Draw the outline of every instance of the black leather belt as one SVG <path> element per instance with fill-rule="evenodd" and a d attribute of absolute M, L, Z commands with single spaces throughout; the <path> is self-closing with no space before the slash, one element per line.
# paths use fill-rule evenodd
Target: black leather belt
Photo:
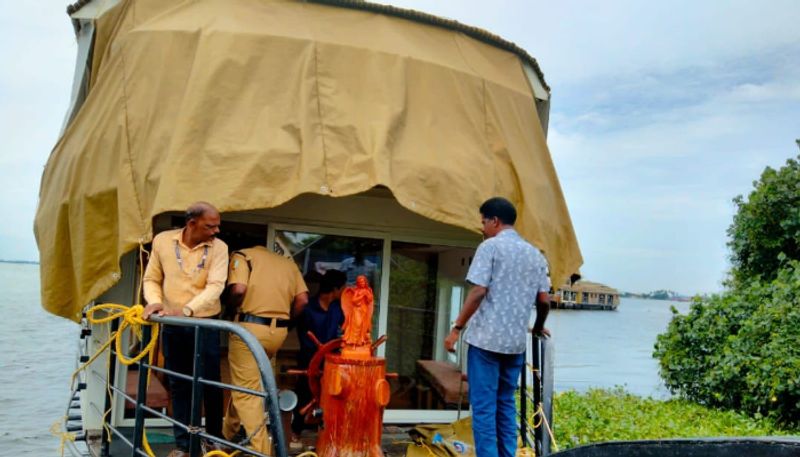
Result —
<path fill-rule="evenodd" d="M 240 313 L 237 321 L 242 322 L 260 324 L 262 325 L 271 326 L 274 319 L 276 322 L 276 327 L 289 327 L 289 320 L 273 318 L 257 316 L 255 315 L 244 313 Z"/>

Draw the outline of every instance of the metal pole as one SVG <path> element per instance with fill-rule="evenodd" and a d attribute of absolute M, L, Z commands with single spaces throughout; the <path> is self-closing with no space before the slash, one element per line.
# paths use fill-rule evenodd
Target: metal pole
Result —
<path fill-rule="evenodd" d="M 533 385 L 534 406 L 534 411 L 539 412 L 539 407 L 542 403 L 542 385 L 541 378 L 542 360 L 540 351 L 541 347 L 540 341 L 538 336 L 532 334 L 532 364 L 534 368 Z M 542 419 L 539 426 L 534 429 L 535 451 L 537 456 L 542 455 L 542 444 L 544 429 L 544 423 Z"/>
<path fill-rule="evenodd" d="M 527 392 L 527 368 L 528 352 L 526 347 L 526 353 L 524 354 L 523 365 L 521 376 L 519 393 L 520 409 L 521 421 L 519 425 L 522 442 L 523 447 L 529 447 L 527 428 L 528 427 L 527 412 L 527 403 L 528 399 Z"/>
<path fill-rule="evenodd" d="M 146 405 L 148 369 L 144 367 L 144 360 L 138 361 L 138 382 L 135 412 L 135 417 L 133 441 L 132 456 L 136 457 L 138 449 L 142 448 L 143 436 L 145 432 L 144 425 L 144 411 L 141 405 Z M 152 337 L 152 333 L 151 326 L 144 326 L 142 338 L 139 345 L 142 350 Z"/>
<path fill-rule="evenodd" d="M 113 347 L 108 349 L 110 352 L 108 363 L 108 375 L 106 381 L 107 385 L 115 385 L 116 359 Z M 103 426 L 101 436 L 101 455 L 105 457 L 110 456 L 110 448 L 109 437 L 106 426 Z M 106 390 L 104 406 L 104 412 L 110 410 L 112 405 L 113 397 L 108 388 Z M 109 333 L 111 335 L 118 330 L 119 320 L 116 319 L 111 322 Z M 105 417 L 109 417 L 109 420 L 113 421 L 113 411 L 109 416 L 103 415 L 103 424 L 105 424 Z"/>
<path fill-rule="evenodd" d="M 203 329 L 199 326 L 195 328 L 194 341 L 194 360 L 192 386 L 192 402 L 190 420 L 190 434 L 189 453 L 191 457 L 198 457 L 201 451 L 200 438 L 194 428 L 199 427 L 202 423 L 203 385 L 197 381 L 202 377 L 204 365 L 204 348 Z"/>
<path fill-rule="evenodd" d="M 237 335 L 246 345 L 250 350 L 260 371 L 262 386 L 268 400 L 269 421 L 268 428 L 273 439 L 276 457 L 287 457 L 286 445 L 278 402 L 278 391 L 272 368 L 263 347 L 255 336 L 239 325 L 231 322 L 212 319 L 197 319 L 181 317 L 152 316 L 151 320 L 159 323 L 184 327 L 201 327 L 207 329 L 225 331 Z"/>

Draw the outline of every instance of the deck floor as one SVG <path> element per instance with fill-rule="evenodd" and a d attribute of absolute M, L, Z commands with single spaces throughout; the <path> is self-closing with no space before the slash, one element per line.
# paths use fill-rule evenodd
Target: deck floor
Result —
<path fill-rule="evenodd" d="M 382 438 L 382 447 L 386 457 L 400 457 L 405 455 L 407 445 L 411 442 L 407 431 L 412 427 L 384 426 Z M 152 449 L 157 457 L 165 457 L 174 447 L 174 441 L 171 428 L 157 427 L 147 428 L 148 439 Z M 132 455 L 131 449 L 120 438 L 112 441 L 110 452 L 111 457 L 128 456 Z M 306 449 L 288 453 L 291 455 L 297 455 L 308 450 L 313 450 L 318 434 L 307 429 L 301 437 Z M 133 428 L 127 427 L 120 430 L 128 439 L 132 439 Z M 99 455 L 99 443 L 95 443 L 93 450 L 95 455 Z"/>

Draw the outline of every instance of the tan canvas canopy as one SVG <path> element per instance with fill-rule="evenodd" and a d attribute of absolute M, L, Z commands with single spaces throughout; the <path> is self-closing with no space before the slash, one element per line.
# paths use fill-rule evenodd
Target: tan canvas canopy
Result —
<path fill-rule="evenodd" d="M 478 207 L 488 196 L 503 195 L 519 206 L 518 231 L 545 252 L 555 285 L 579 268 L 582 259 L 536 109 L 533 88 L 524 68 L 524 56 L 452 28 L 355 7 L 347 8 L 307 2 L 241 0 L 121 1 L 96 21 L 89 93 L 51 154 L 43 176 L 35 227 L 40 252 L 43 307 L 54 314 L 76 319 L 82 307 L 119 281 L 121 256 L 153 238 L 152 217 L 165 211 L 182 210 L 193 200 L 209 200 L 225 212 L 272 208 L 306 192 L 342 197 L 385 185 L 403 207 L 428 218 L 475 231 L 479 230 Z"/>

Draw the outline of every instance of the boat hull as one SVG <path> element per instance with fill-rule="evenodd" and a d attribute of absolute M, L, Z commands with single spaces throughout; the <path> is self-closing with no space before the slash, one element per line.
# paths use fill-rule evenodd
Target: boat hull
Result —
<path fill-rule="evenodd" d="M 603 442 L 578 447 L 552 454 L 553 457 L 737 457 L 741 456 L 756 457 L 795 457 L 800 456 L 800 439 L 779 437 L 761 437 L 757 438 L 707 438 Z"/>

